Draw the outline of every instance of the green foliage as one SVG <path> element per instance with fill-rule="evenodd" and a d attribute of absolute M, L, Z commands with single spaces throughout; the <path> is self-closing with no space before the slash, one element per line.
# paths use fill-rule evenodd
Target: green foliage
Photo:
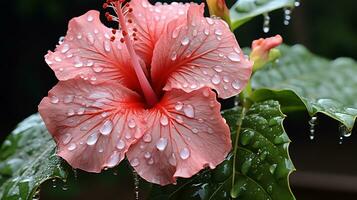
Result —
<path fill-rule="evenodd" d="M 357 116 L 357 103 L 356 99 L 357 95 L 357 64 L 354 60 L 346 58 L 341 58 L 331 61 L 317 56 L 311 53 L 303 46 L 297 45 L 290 47 L 283 45 L 280 48 L 282 56 L 277 63 L 273 63 L 256 73 L 252 79 L 252 87 L 256 90 L 251 98 L 255 101 L 260 101 L 268 99 L 274 99 L 279 100 L 285 110 L 289 111 L 306 109 L 312 117 L 317 113 L 323 113 L 339 121 L 345 125 L 348 130 L 347 135 L 352 130 Z"/>
<path fill-rule="evenodd" d="M 284 8 L 293 8 L 294 6 L 295 0 L 238 0 L 232 7 L 230 10 L 231 24 L 231 26 L 233 30 L 257 16 L 266 13 L 279 9 Z"/>
<path fill-rule="evenodd" d="M 287 151 L 290 140 L 284 130 L 282 124 L 284 117 L 277 101 L 266 101 L 255 104 L 242 116 L 242 109 L 236 108 L 226 111 L 223 114 L 231 128 L 234 139 L 237 128 L 236 123 L 244 115 L 240 131 L 235 171 L 233 171 L 233 154 L 229 155 L 225 161 L 214 170 L 211 171 L 207 170 L 196 176 L 188 180 L 181 180 L 177 186 L 159 187 L 154 187 L 151 198 L 149 199 L 192 199 L 213 200 L 237 198 L 241 200 L 259 200 L 263 199 L 276 200 L 291 200 L 295 199 L 289 187 L 288 178 L 289 174 L 295 169 L 290 159 Z M 236 176 L 234 186 L 232 189 L 232 176 L 234 172 Z"/>
<path fill-rule="evenodd" d="M 55 155 L 55 144 L 50 135 L 45 127 L 43 122 L 39 115 L 35 114 L 24 120 L 8 137 L 3 144 L 0 149 L 0 199 L 5 200 L 17 200 L 21 199 L 25 200 L 32 199 L 42 183 L 49 179 L 59 178 L 65 180 L 68 175 L 68 171 L 60 158 Z"/>

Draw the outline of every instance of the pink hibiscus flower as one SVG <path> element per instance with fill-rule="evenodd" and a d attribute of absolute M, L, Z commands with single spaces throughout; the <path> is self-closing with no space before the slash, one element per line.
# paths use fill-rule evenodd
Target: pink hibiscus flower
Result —
<path fill-rule="evenodd" d="M 162 185 L 175 183 L 177 177 L 191 177 L 205 167 L 213 168 L 222 162 L 231 148 L 230 133 L 229 128 L 220 114 L 220 105 L 216 99 L 216 95 L 211 89 L 215 90 L 222 99 L 238 94 L 243 89 L 251 75 L 252 65 L 244 56 L 227 24 L 219 19 L 203 17 L 204 6 L 192 3 L 188 4 L 177 3 L 152 5 L 146 0 L 133 0 L 123 6 L 123 1 L 108 1 L 103 6 L 113 8 L 116 16 L 106 14 L 107 19 L 119 22 L 119 30 L 109 29 L 100 22 L 98 11 L 91 11 L 70 21 L 67 34 L 64 39 L 54 52 L 50 52 L 45 56 L 47 64 L 53 69 L 59 82 L 40 103 L 39 111 L 49 131 L 57 143 L 57 154 L 68 162 L 73 168 L 77 168 L 90 172 L 100 172 L 103 168 L 115 167 L 126 157 L 141 177 L 150 182 Z"/>

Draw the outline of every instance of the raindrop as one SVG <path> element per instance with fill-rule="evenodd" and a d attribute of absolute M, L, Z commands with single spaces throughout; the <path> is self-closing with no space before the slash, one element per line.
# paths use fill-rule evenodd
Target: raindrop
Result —
<path fill-rule="evenodd" d="M 55 61 L 60 62 L 63 60 L 59 57 L 55 57 Z"/>
<path fill-rule="evenodd" d="M 100 73 L 99 72 L 103 71 L 103 67 L 99 66 L 94 66 L 93 68 L 94 72 Z"/>
<path fill-rule="evenodd" d="M 62 35 L 59 39 L 58 43 L 61 45 L 62 44 L 63 44 L 65 37 L 63 36 Z"/>
<path fill-rule="evenodd" d="M 139 165 L 140 163 L 139 159 L 137 158 L 133 158 L 135 159 L 131 160 L 131 162 L 130 162 L 133 167 L 135 167 Z"/>
<path fill-rule="evenodd" d="M 110 157 L 107 164 L 107 167 L 113 167 L 118 164 L 120 159 L 119 154 L 118 152 L 114 151 L 114 152 Z"/>
<path fill-rule="evenodd" d="M 178 101 L 175 106 L 175 110 L 180 111 L 183 107 L 183 103 L 179 101 Z"/>
<path fill-rule="evenodd" d="M 168 142 L 168 139 L 166 138 L 161 138 L 157 141 L 156 146 L 156 148 L 160 151 L 164 151 L 167 146 Z"/>
<path fill-rule="evenodd" d="M 342 144 L 343 143 L 343 139 L 346 137 L 350 137 L 352 134 L 353 133 L 349 130 L 348 129 L 345 125 L 341 124 L 339 126 L 339 134 L 340 132 L 339 140 L 339 144 Z"/>
<path fill-rule="evenodd" d="M 284 23 L 283 21 L 284 25 L 289 25 L 291 17 L 291 9 L 289 8 L 284 8 Z"/>
<path fill-rule="evenodd" d="M 174 51 L 171 56 L 171 60 L 174 61 L 177 59 L 177 53 Z"/>
<path fill-rule="evenodd" d="M 123 150 L 125 146 L 125 142 L 121 139 L 117 142 L 116 147 L 117 149 L 122 150 Z"/>
<path fill-rule="evenodd" d="M 63 192 L 64 191 L 67 191 L 69 188 L 67 184 L 64 184 L 62 187 Z"/>
<path fill-rule="evenodd" d="M 67 133 L 63 135 L 62 138 L 62 143 L 65 145 L 69 143 L 71 141 L 72 137 L 70 133 Z"/>
<path fill-rule="evenodd" d="M 87 145 L 91 145 L 90 146 L 95 144 L 97 142 L 99 134 L 98 136 L 98 133 L 94 133 L 92 134 L 87 137 L 87 142 L 86 140 Z"/>
<path fill-rule="evenodd" d="M 68 44 L 64 44 L 62 49 L 61 52 L 61 53 L 65 53 L 70 49 Z"/>
<path fill-rule="evenodd" d="M 57 187 L 57 180 L 56 179 L 52 179 L 52 187 L 55 188 Z"/>
<path fill-rule="evenodd" d="M 220 29 L 215 29 L 215 33 L 218 37 L 219 36 L 223 35 L 223 31 Z"/>
<path fill-rule="evenodd" d="M 88 15 L 87 20 L 88 22 L 92 22 L 94 18 L 93 17 L 92 15 Z"/>
<path fill-rule="evenodd" d="M 184 112 L 186 116 L 190 118 L 194 118 L 195 115 L 193 106 L 191 105 L 186 105 L 184 108 Z"/>
<path fill-rule="evenodd" d="M 176 166 L 177 162 L 176 163 L 176 158 L 174 153 L 173 152 L 169 159 L 169 164 L 173 165 L 171 166 Z"/>
<path fill-rule="evenodd" d="M 172 37 L 173 39 L 177 38 L 180 31 L 179 27 L 178 29 L 177 27 L 172 33 Z"/>
<path fill-rule="evenodd" d="M 181 124 L 182 122 L 183 124 L 183 118 L 179 115 L 177 115 L 176 118 L 175 118 L 177 122 Z"/>
<path fill-rule="evenodd" d="M 216 73 L 211 79 L 211 81 L 214 85 L 218 85 L 220 82 L 221 81 L 220 76 L 219 77 Z"/>
<path fill-rule="evenodd" d="M 310 130 L 309 128 L 310 136 L 309 134 L 310 140 L 313 140 L 315 136 L 315 129 L 317 118 L 318 117 L 314 116 L 309 120 Z"/>
<path fill-rule="evenodd" d="M 144 155 L 145 158 L 148 159 L 151 157 L 151 153 L 149 152 L 145 152 Z"/>
<path fill-rule="evenodd" d="M 192 131 L 192 132 L 196 134 L 200 131 L 196 128 L 193 128 Z"/>
<path fill-rule="evenodd" d="M 134 186 L 135 200 L 139 200 L 139 190 L 140 180 L 138 175 L 135 170 L 134 168 L 133 170 Z"/>
<path fill-rule="evenodd" d="M 78 109 L 77 114 L 80 115 L 84 114 L 85 110 L 85 109 L 86 108 L 82 107 Z"/>
<path fill-rule="evenodd" d="M 188 45 L 190 41 L 190 40 L 187 36 L 185 37 L 181 40 L 181 44 L 184 46 Z"/>
<path fill-rule="evenodd" d="M 151 142 L 152 138 L 150 134 L 148 133 L 146 134 L 145 134 L 143 138 L 144 142 L 148 142 L 147 143 Z"/>
<path fill-rule="evenodd" d="M 163 127 L 164 126 L 168 125 L 169 121 L 168 122 L 168 117 L 166 115 L 162 115 L 160 119 L 160 123 Z"/>
<path fill-rule="evenodd" d="M 136 126 L 135 120 L 134 119 L 130 119 L 128 123 L 128 127 L 131 128 L 135 128 Z"/>
<path fill-rule="evenodd" d="M 180 151 L 180 155 L 181 159 L 185 160 L 189 158 L 190 154 L 190 153 L 189 149 L 185 148 L 184 148 Z"/>
<path fill-rule="evenodd" d="M 299 7 L 301 3 L 300 2 L 299 0 L 295 0 L 294 6 L 297 7 Z"/>
<path fill-rule="evenodd" d="M 59 98 L 55 96 L 52 96 L 51 99 L 51 103 L 56 104 L 59 102 Z"/>
<path fill-rule="evenodd" d="M 109 41 L 105 40 L 104 43 L 104 47 L 105 51 L 110 52 L 111 49 Z"/>
<path fill-rule="evenodd" d="M 206 28 L 204 29 L 204 33 L 207 37 L 209 34 L 210 33 L 208 28 Z"/>
<path fill-rule="evenodd" d="M 231 84 L 233 88 L 238 90 L 239 88 L 240 90 L 240 82 L 238 80 L 234 80 L 234 82 L 233 80 Z"/>
<path fill-rule="evenodd" d="M 99 131 L 100 131 L 100 133 L 104 135 L 108 135 L 112 132 L 113 126 L 113 124 L 111 120 L 106 120 L 101 127 Z"/>
<path fill-rule="evenodd" d="M 73 143 L 69 144 L 69 145 L 67 149 L 70 151 L 72 151 L 76 149 L 77 147 L 78 146 L 74 143 Z"/>
<path fill-rule="evenodd" d="M 268 33 L 270 29 L 270 18 L 268 14 L 269 13 L 264 13 L 263 16 L 264 16 L 263 25 L 263 31 L 264 33 Z"/>
<path fill-rule="evenodd" d="M 73 109 L 69 109 L 67 113 L 68 116 L 73 116 L 75 113 Z"/>
<path fill-rule="evenodd" d="M 217 66 L 214 67 L 214 70 L 217 72 L 222 72 L 223 70 L 223 68 L 222 67 L 217 65 Z"/>
<path fill-rule="evenodd" d="M 240 56 L 237 54 L 233 52 L 229 54 L 228 57 L 231 61 L 236 62 L 240 62 Z"/>
<path fill-rule="evenodd" d="M 87 65 L 85 66 L 89 67 L 93 66 L 94 62 L 92 60 L 88 60 L 87 63 Z"/>

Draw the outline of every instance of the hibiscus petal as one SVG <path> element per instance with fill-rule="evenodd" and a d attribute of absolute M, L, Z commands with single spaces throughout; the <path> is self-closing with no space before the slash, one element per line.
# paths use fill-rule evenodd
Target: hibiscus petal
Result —
<path fill-rule="evenodd" d="M 102 24 L 99 18 L 99 12 L 92 10 L 81 16 L 73 19 L 69 22 L 68 31 L 64 39 L 54 52 L 49 51 L 45 58 L 47 63 L 54 71 L 59 80 L 66 80 L 74 78 L 78 76 L 93 83 L 98 83 L 109 80 L 115 80 L 123 85 L 132 89 L 138 89 L 138 81 L 130 62 L 129 55 L 125 46 L 117 39 L 111 43 L 110 38 L 112 34 L 111 30 Z M 117 33 L 117 37 L 119 37 L 119 33 Z"/>
<path fill-rule="evenodd" d="M 190 93 L 186 93 L 181 90 L 174 89 L 165 93 L 164 97 L 159 104 L 149 111 L 147 118 L 150 129 L 146 131 L 142 139 L 132 146 L 127 153 L 128 160 L 142 178 L 146 180 L 157 184 L 164 185 L 176 182 L 176 177 L 191 177 L 199 171 L 207 166 L 213 168 L 223 161 L 226 156 L 231 149 L 230 134 L 229 128 L 220 114 L 220 105 L 216 100 L 216 94 L 208 88 L 203 88 Z"/>
<path fill-rule="evenodd" d="M 160 38 L 155 47 L 152 63 L 151 73 L 153 82 L 157 91 L 164 87 L 164 90 L 170 90 L 174 88 L 181 89 L 188 92 L 207 86 L 216 90 L 220 98 L 225 98 L 233 96 L 239 93 L 246 85 L 250 77 L 252 69 L 252 64 L 245 57 L 236 40 L 234 35 L 230 30 L 227 24 L 222 19 L 206 18 L 203 17 L 203 5 L 191 5 L 189 9 L 187 21 L 179 26 L 175 23 L 170 23 L 165 34 Z"/>
<path fill-rule="evenodd" d="M 189 3 L 184 4 L 175 2 L 169 4 L 157 2 L 155 5 L 151 5 L 147 0 L 132 0 L 129 5 L 133 8 L 133 12 L 129 13 L 127 17 L 133 20 L 133 23 L 128 24 L 130 29 L 136 28 L 138 31 L 136 36 L 138 40 L 135 43 L 135 48 L 137 52 L 145 61 L 148 66 L 149 64 L 150 66 L 154 47 L 157 41 L 161 36 L 166 28 L 167 24 L 173 20 L 180 18 L 180 22 L 186 20 Z"/>
<path fill-rule="evenodd" d="M 44 98 L 39 105 L 39 111 L 49 131 L 57 143 L 57 154 L 68 162 L 74 168 L 78 168 L 90 172 L 99 172 L 106 167 L 113 167 L 119 163 L 125 156 L 126 151 L 137 139 L 141 137 L 144 127 L 140 116 L 143 110 L 143 106 L 138 95 L 134 92 L 122 86 L 116 82 L 110 82 L 99 84 L 94 86 L 87 81 L 79 79 L 73 79 L 66 81 L 61 81 L 49 92 L 49 96 Z"/>

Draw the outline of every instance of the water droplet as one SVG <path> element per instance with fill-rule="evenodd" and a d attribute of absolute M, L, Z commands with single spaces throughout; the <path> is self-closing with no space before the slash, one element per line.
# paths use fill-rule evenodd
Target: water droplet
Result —
<path fill-rule="evenodd" d="M 157 141 L 156 146 L 156 148 L 160 151 L 164 151 L 167 146 L 168 142 L 168 139 L 166 138 L 161 138 Z"/>
<path fill-rule="evenodd" d="M 299 7 L 301 4 L 299 0 L 295 0 L 294 6 L 297 7 Z"/>
<path fill-rule="evenodd" d="M 79 68 L 83 66 L 83 62 L 81 62 L 81 61 L 77 59 L 75 62 L 74 67 Z"/>
<path fill-rule="evenodd" d="M 162 126 L 164 126 L 168 125 L 169 121 L 168 122 L 168 117 L 166 115 L 162 115 L 160 119 L 160 122 Z"/>
<path fill-rule="evenodd" d="M 113 124 L 111 120 L 106 120 L 101 127 L 99 131 L 100 131 L 100 133 L 104 135 L 108 135 L 112 132 L 113 126 Z"/>
<path fill-rule="evenodd" d="M 174 153 L 172 153 L 169 159 L 169 164 L 173 166 L 176 166 L 177 162 L 176 163 L 176 158 Z"/>
<path fill-rule="evenodd" d="M 171 60 L 174 61 L 177 59 L 177 53 L 174 51 L 171 55 Z"/>
<path fill-rule="evenodd" d="M 149 166 L 150 165 L 154 164 L 154 159 L 152 158 L 151 157 L 148 161 Z"/>
<path fill-rule="evenodd" d="M 196 29 L 194 29 L 192 33 L 192 34 L 194 37 L 197 36 L 198 33 Z"/>
<path fill-rule="evenodd" d="M 59 98 L 55 96 L 52 96 L 51 99 L 51 103 L 56 104 L 59 102 Z"/>
<path fill-rule="evenodd" d="M 65 37 L 63 36 L 62 35 L 59 39 L 58 43 L 61 45 L 62 44 L 63 44 Z"/>
<path fill-rule="evenodd" d="M 68 44 L 64 44 L 62 48 L 61 53 L 65 53 L 70 49 Z"/>
<path fill-rule="evenodd" d="M 70 151 L 72 151 L 76 149 L 77 145 L 74 143 L 73 143 L 69 144 L 70 145 L 66 148 Z"/>
<path fill-rule="evenodd" d="M 75 113 L 73 109 L 69 109 L 67 112 L 68 117 L 69 116 L 73 116 Z"/>
<path fill-rule="evenodd" d="M 185 106 L 184 107 L 184 112 L 186 116 L 190 118 L 194 118 L 195 114 L 194 109 L 192 105 L 187 105 Z"/>
<path fill-rule="evenodd" d="M 236 80 L 234 80 L 231 84 L 233 88 L 237 90 L 240 89 L 240 81 Z"/>
<path fill-rule="evenodd" d="M 343 142 L 344 137 L 350 137 L 352 134 L 353 133 L 349 130 L 348 129 L 345 125 L 341 124 L 339 126 L 339 134 L 340 132 L 339 140 L 339 144 L 342 144 Z"/>
<path fill-rule="evenodd" d="M 151 153 L 149 152 L 145 152 L 144 155 L 145 158 L 148 159 L 151 157 Z"/>
<path fill-rule="evenodd" d="M 65 101 L 63 102 L 67 104 L 70 103 L 74 100 L 74 96 L 72 95 L 67 95 L 68 96 L 65 96 L 63 101 Z"/>
<path fill-rule="evenodd" d="M 111 46 L 109 42 L 110 41 L 105 40 L 104 43 L 104 47 L 105 51 L 110 52 L 111 48 Z"/>
<path fill-rule="evenodd" d="M 86 108 L 82 107 L 78 109 L 77 114 L 80 115 L 84 114 L 85 110 L 85 109 Z"/>
<path fill-rule="evenodd" d="M 222 72 L 223 70 L 223 68 L 221 66 L 217 65 L 218 66 L 214 66 L 214 70 L 217 72 Z"/>
<path fill-rule="evenodd" d="M 183 124 L 183 119 L 180 115 L 176 115 L 176 118 L 175 118 L 177 122 L 181 124 L 182 122 Z"/>
<path fill-rule="evenodd" d="M 176 27 L 178 28 L 174 29 L 174 31 L 172 33 L 172 38 L 174 39 L 178 37 L 180 30 L 180 28 Z"/>
<path fill-rule="evenodd" d="M 185 148 L 183 148 L 182 150 L 181 148 L 180 155 L 181 159 L 185 160 L 189 158 L 190 154 L 190 153 L 189 149 Z"/>
<path fill-rule="evenodd" d="M 55 57 L 55 61 L 60 62 L 63 60 L 59 57 Z"/>
<path fill-rule="evenodd" d="M 87 21 L 90 22 L 92 22 L 94 18 L 93 17 L 92 15 L 88 15 L 87 17 Z"/>
<path fill-rule="evenodd" d="M 310 132 L 309 135 L 310 140 L 313 140 L 315 136 L 315 129 L 317 118 L 316 116 L 313 116 L 309 121 L 310 128 L 309 131 Z"/>
<path fill-rule="evenodd" d="M 88 40 L 90 44 L 94 44 L 94 39 L 95 41 L 93 34 L 89 32 L 88 34 L 87 32 L 87 40 Z"/>
<path fill-rule="evenodd" d="M 192 132 L 196 134 L 200 131 L 196 128 L 193 128 L 192 131 Z"/>
<path fill-rule="evenodd" d="M 93 66 L 94 64 L 95 63 L 91 60 L 88 60 L 86 66 L 89 67 Z"/>
<path fill-rule="evenodd" d="M 135 120 L 134 119 L 130 119 L 128 123 L 128 127 L 131 128 L 135 128 L 136 126 Z"/>
<path fill-rule="evenodd" d="M 189 37 L 185 36 L 187 37 L 185 37 L 181 40 L 181 44 L 184 46 L 188 45 L 190 41 Z"/>
<path fill-rule="evenodd" d="M 82 34 L 80 33 L 77 34 L 77 39 L 81 40 L 80 39 L 82 38 Z"/>
<path fill-rule="evenodd" d="M 125 142 L 121 139 L 119 139 L 116 145 L 116 148 L 120 150 L 123 150 L 125 146 Z"/>
<path fill-rule="evenodd" d="M 219 29 L 215 29 L 215 33 L 218 37 L 219 36 L 223 35 L 223 31 Z"/>
<path fill-rule="evenodd" d="M 289 25 L 291 17 L 291 8 L 284 8 L 284 23 L 283 21 L 284 25 Z"/>
<path fill-rule="evenodd" d="M 208 97 L 209 97 L 210 92 L 209 89 L 205 89 L 203 92 L 203 96 Z"/>
<path fill-rule="evenodd" d="M 183 103 L 179 101 L 175 104 L 175 110 L 180 111 L 183 107 Z"/>
<path fill-rule="evenodd" d="M 212 75 L 211 81 L 214 85 L 218 85 L 221 81 L 220 76 L 219 77 L 216 73 L 213 77 Z"/>
<path fill-rule="evenodd" d="M 114 151 L 114 153 L 110 156 L 108 161 L 106 165 L 108 166 L 106 167 L 113 167 L 117 165 L 119 163 L 120 157 L 118 152 Z"/>
<path fill-rule="evenodd" d="M 144 142 L 148 142 L 147 143 L 151 142 L 152 138 L 150 134 L 148 133 L 146 134 L 145 134 L 143 138 Z"/>
<path fill-rule="evenodd" d="M 104 68 L 100 66 L 97 66 L 97 65 L 93 67 L 94 72 L 100 73 L 99 72 L 103 71 Z"/>
<path fill-rule="evenodd" d="M 268 14 L 269 13 L 264 13 L 263 17 L 264 15 L 263 27 L 263 31 L 264 33 L 268 33 L 270 30 L 270 18 Z"/>
<path fill-rule="evenodd" d="M 132 160 L 130 161 L 132 162 L 130 162 L 133 167 L 135 167 L 139 165 L 140 163 L 139 159 L 135 158 Z"/>
<path fill-rule="evenodd" d="M 207 37 L 208 36 L 210 32 L 208 28 L 206 28 L 204 29 L 204 33 Z"/>
<path fill-rule="evenodd" d="M 207 17 L 206 20 L 208 24 L 213 25 L 214 23 L 214 22 L 211 18 Z"/>
<path fill-rule="evenodd" d="M 234 62 L 240 62 L 241 58 L 240 57 L 237 53 L 231 52 L 228 56 L 229 59 Z"/>
<path fill-rule="evenodd" d="M 134 168 L 132 171 L 134 179 L 134 188 L 135 196 L 135 200 L 139 200 L 139 190 L 140 180 L 138 175 L 135 170 Z"/>
<path fill-rule="evenodd" d="M 63 135 L 62 138 L 62 142 L 65 146 L 66 145 L 72 140 L 72 137 L 70 133 L 67 133 Z"/>
<path fill-rule="evenodd" d="M 91 145 L 90 146 L 95 144 L 98 140 L 99 133 L 98 135 L 98 133 L 94 133 L 92 134 L 87 137 L 87 142 L 86 140 L 87 145 Z"/>

